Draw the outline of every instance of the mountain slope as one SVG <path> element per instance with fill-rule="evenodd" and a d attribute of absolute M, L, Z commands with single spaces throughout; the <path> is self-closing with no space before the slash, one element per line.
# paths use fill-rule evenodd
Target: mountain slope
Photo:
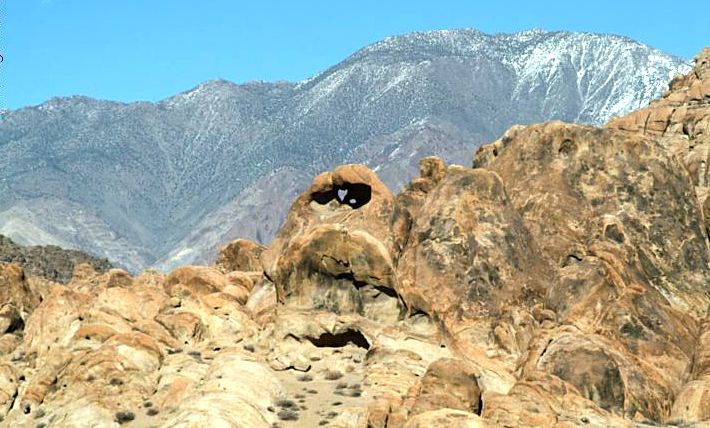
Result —
<path fill-rule="evenodd" d="M 302 192 L 311 176 L 342 162 L 368 163 L 393 188 L 398 188 L 414 174 L 416 159 L 435 152 L 450 162 L 467 163 L 475 147 L 498 136 L 511 125 L 554 119 L 595 124 L 644 105 L 665 89 L 670 78 L 690 69 L 687 63 L 624 37 L 583 33 L 531 31 L 514 34 L 489 35 L 473 30 L 416 33 L 389 38 L 364 48 L 325 72 L 298 84 L 255 82 L 239 85 L 224 81 L 212 81 L 158 103 L 117 103 L 80 97 L 60 98 L 2 115 L 0 131 L 0 232 L 26 244 L 55 243 L 105 256 L 134 271 L 153 264 L 163 268 L 206 259 L 216 245 L 237 235 L 269 242 L 295 194 Z"/>

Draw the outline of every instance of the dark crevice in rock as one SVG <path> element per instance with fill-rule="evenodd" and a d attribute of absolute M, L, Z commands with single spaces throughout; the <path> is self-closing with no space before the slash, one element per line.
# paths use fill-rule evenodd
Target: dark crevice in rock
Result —
<path fill-rule="evenodd" d="M 564 259 L 562 263 L 561 267 L 565 267 L 570 265 L 574 263 L 581 262 L 583 259 L 583 257 L 575 254 L 568 254 Z"/>
<path fill-rule="evenodd" d="M 266 270 L 263 270 L 262 272 L 265 279 L 269 281 L 269 282 L 273 284 L 275 283 L 274 281 L 269 275 Z"/>
<path fill-rule="evenodd" d="M 483 411 L 483 404 L 482 393 L 479 397 L 478 401 L 477 406 L 474 410 L 474 413 L 479 416 L 481 416 Z"/>
<path fill-rule="evenodd" d="M 550 345 L 552 344 L 553 340 L 554 339 L 549 339 L 547 343 L 542 351 L 538 359 L 540 361 L 547 352 Z"/>
<path fill-rule="evenodd" d="M 363 183 L 346 183 L 330 190 L 322 192 L 317 192 L 312 194 L 312 200 L 322 205 L 326 204 L 333 200 L 334 200 L 343 205 L 348 205 L 355 209 L 359 208 L 367 204 L 371 199 L 371 186 Z"/>
<path fill-rule="evenodd" d="M 395 290 L 386 287 L 380 286 L 376 286 L 376 285 L 372 287 L 374 288 L 378 291 L 390 297 L 394 298 L 398 298 L 398 295 Z"/>
<path fill-rule="evenodd" d="M 370 344 L 366 338 L 357 330 L 348 330 L 343 333 L 334 334 L 326 333 L 321 334 L 318 338 L 306 337 L 307 339 L 317 347 L 325 347 L 338 348 L 346 346 L 349 342 L 364 349 L 370 349 Z"/>
<path fill-rule="evenodd" d="M 341 280 L 346 280 L 351 282 L 358 288 L 365 286 L 367 284 L 361 281 L 356 280 L 352 272 L 343 272 L 345 273 L 336 274 L 335 279 Z"/>
<path fill-rule="evenodd" d="M 19 316 L 15 317 L 12 317 L 11 321 L 10 319 L 10 324 L 5 332 L 6 333 L 18 333 L 23 331 L 25 326 L 25 324 L 23 320 Z"/>

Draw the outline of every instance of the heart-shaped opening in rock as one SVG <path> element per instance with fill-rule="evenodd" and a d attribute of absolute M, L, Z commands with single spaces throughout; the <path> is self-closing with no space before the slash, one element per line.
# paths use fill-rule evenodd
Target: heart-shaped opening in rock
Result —
<path fill-rule="evenodd" d="M 313 201 L 323 205 L 335 199 L 339 204 L 348 205 L 355 209 L 362 207 L 371 200 L 371 186 L 363 183 L 345 183 L 326 191 L 313 193 L 311 197 Z"/>

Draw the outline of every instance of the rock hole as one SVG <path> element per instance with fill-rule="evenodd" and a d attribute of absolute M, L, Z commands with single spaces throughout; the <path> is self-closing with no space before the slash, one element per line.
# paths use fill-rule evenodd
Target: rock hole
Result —
<path fill-rule="evenodd" d="M 561 267 L 565 267 L 573 264 L 579 262 L 580 262 L 584 259 L 580 256 L 575 254 L 569 254 L 563 261 L 561 264 Z"/>
<path fill-rule="evenodd" d="M 604 232 L 605 237 L 616 242 L 620 244 L 624 244 L 624 235 L 618 225 L 613 223 L 606 225 Z"/>
<path fill-rule="evenodd" d="M 558 152 L 561 157 L 565 159 L 567 158 L 576 151 L 576 145 L 572 140 L 566 139 L 560 144 L 560 146 Z"/>
<path fill-rule="evenodd" d="M 343 333 L 336 334 L 324 333 L 317 338 L 307 337 L 307 339 L 317 347 L 325 347 L 340 348 L 345 346 L 350 343 L 355 345 L 364 349 L 369 349 L 370 345 L 366 338 L 358 331 L 354 330 L 348 330 Z"/>
<path fill-rule="evenodd" d="M 363 183 L 345 183 L 330 190 L 322 192 L 317 192 L 311 195 L 312 200 L 322 205 L 326 204 L 333 200 L 335 200 L 342 205 L 348 205 L 354 209 L 360 208 L 366 204 L 371 200 L 371 186 Z"/>
<path fill-rule="evenodd" d="M 694 137 L 694 123 L 690 122 L 687 122 L 682 124 L 682 134 L 690 138 Z"/>
<path fill-rule="evenodd" d="M 7 328 L 5 332 L 8 333 L 12 333 L 19 332 L 23 331 L 25 326 L 24 322 L 21 317 L 20 319 L 19 313 L 16 317 L 12 317 L 10 321 L 10 325 Z"/>

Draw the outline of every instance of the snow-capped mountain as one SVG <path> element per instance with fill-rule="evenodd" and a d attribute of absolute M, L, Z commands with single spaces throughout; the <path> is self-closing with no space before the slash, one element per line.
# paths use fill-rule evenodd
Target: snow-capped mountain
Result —
<path fill-rule="evenodd" d="M 268 243 L 294 196 L 305 188 L 315 174 L 344 162 L 367 162 L 395 191 L 416 173 L 417 159 L 435 153 L 450 162 L 468 164 L 477 146 L 498 137 L 508 126 L 554 119 L 597 124 L 646 104 L 664 90 L 672 77 L 690 70 L 690 63 L 624 37 L 585 33 L 531 31 L 489 35 L 471 29 L 417 33 L 388 38 L 362 49 L 340 63 L 310 79 L 296 83 L 252 82 L 238 85 L 227 81 L 212 81 L 157 103 L 119 103 L 80 97 L 54 98 L 43 104 L 4 113 L 0 121 L 0 232 L 23 244 L 55 244 L 101 255 L 134 271 L 152 265 L 163 268 L 210 258 L 216 246 L 238 235 Z"/>

